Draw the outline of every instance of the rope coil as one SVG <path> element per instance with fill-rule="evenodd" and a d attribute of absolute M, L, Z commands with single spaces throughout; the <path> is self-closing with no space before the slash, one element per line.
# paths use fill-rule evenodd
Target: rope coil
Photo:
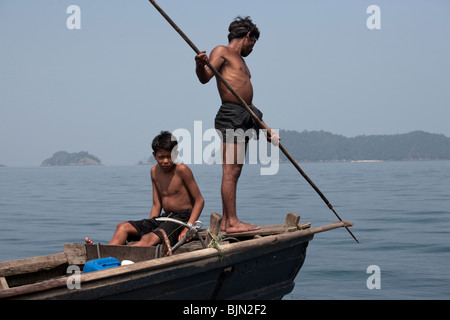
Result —
<path fill-rule="evenodd" d="M 223 249 L 220 243 L 223 239 L 223 235 L 219 235 L 215 236 L 211 231 L 209 228 L 206 231 L 207 233 L 211 238 L 212 239 L 208 245 L 208 248 L 215 248 L 219 253 L 220 260 L 224 258 Z"/>

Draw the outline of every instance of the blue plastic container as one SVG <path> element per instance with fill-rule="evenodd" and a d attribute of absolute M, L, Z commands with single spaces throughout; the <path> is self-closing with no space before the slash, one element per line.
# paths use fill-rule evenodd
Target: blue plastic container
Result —
<path fill-rule="evenodd" d="M 87 273 L 89 272 L 102 270 L 110 268 L 119 266 L 121 265 L 120 261 L 115 258 L 111 257 L 107 257 L 109 258 L 103 258 L 87 261 L 83 269 L 83 273 Z"/>

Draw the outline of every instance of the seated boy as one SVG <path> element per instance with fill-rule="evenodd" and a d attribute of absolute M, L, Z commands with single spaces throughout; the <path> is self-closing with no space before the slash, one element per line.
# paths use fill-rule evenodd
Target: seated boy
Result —
<path fill-rule="evenodd" d="M 182 238 L 186 233 L 188 229 L 174 222 L 165 222 L 154 220 L 158 217 L 167 217 L 179 220 L 186 223 L 194 224 L 199 217 L 204 206 L 204 201 L 191 170 L 185 164 L 176 164 L 172 161 L 177 157 L 177 142 L 170 132 L 162 131 L 161 134 L 155 137 L 152 143 L 153 154 L 158 164 L 151 168 L 151 175 L 153 194 L 153 202 L 151 210 L 150 218 L 137 221 L 127 221 L 118 224 L 109 245 L 121 245 L 125 244 L 128 238 L 140 238 L 139 242 L 132 244 L 139 246 L 151 246 L 159 244 L 163 241 L 163 236 L 160 230 L 164 230 L 168 237 L 172 246 Z M 93 243 L 87 236 L 85 240 L 89 245 Z M 162 208 L 165 212 L 161 215 Z"/>

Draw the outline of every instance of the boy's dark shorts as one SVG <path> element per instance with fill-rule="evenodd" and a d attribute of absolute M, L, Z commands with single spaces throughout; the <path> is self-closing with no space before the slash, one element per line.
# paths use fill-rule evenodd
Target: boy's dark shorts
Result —
<path fill-rule="evenodd" d="M 141 237 L 153 231 L 163 242 L 163 236 L 159 230 L 162 229 L 165 231 L 172 247 L 174 245 L 178 242 L 178 238 L 181 232 L 184 228 L 182 225 L 172 222 L 157 221 L 154 217 L 150 219 L 146 219 L 135 221 L 127 221 L 137 230 Z M 161 217 L 166 217 L 175 219 L 185 223 L 189 220 L 192 210 L 186 210 L 168 213 L 164 213 L 159 216 Z M 136 239 L 127 239 L 130 240 L 138 240 Z"/>
<path fill-rule="evenodd" d="M 224 103 L 219 109 L 215 118 L 215 128 L 223 141 L 224 142 L 244 142 L 251 138 L 256 134 L 256 139 L 259 139 L 259 131 L 260 127 L 247 110 L 242 106 L 232 103 Z M 256 115 L 261 120 L 264 114 L 252 104 L 250 108 Z"/>

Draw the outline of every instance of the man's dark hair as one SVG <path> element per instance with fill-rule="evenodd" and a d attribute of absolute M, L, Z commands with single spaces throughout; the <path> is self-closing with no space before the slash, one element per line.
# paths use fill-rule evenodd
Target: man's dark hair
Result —
<path fill-rule="evenodd" d="M 170 132 L 166 131 L 161 131 L 161 133 L 154 138 L 152 144 L 152 148 L 155 153 L 160 150 L 170 151 L 174 151 L 178 144 L 177 140 Z"/>
<path fill-rule="evenodd" d="M 233 20 L 230 25 L 228 29 L 229 32 L 228 37 L 229 43 L 232 39 L 239 38 L 243 38 L 249 31 L 250 33 L 250 37 L 254 37 L 256 40 L 259 39 L 260 33 L 258 29 L 249 16 L 243 18 L 239 16 Z"/>

